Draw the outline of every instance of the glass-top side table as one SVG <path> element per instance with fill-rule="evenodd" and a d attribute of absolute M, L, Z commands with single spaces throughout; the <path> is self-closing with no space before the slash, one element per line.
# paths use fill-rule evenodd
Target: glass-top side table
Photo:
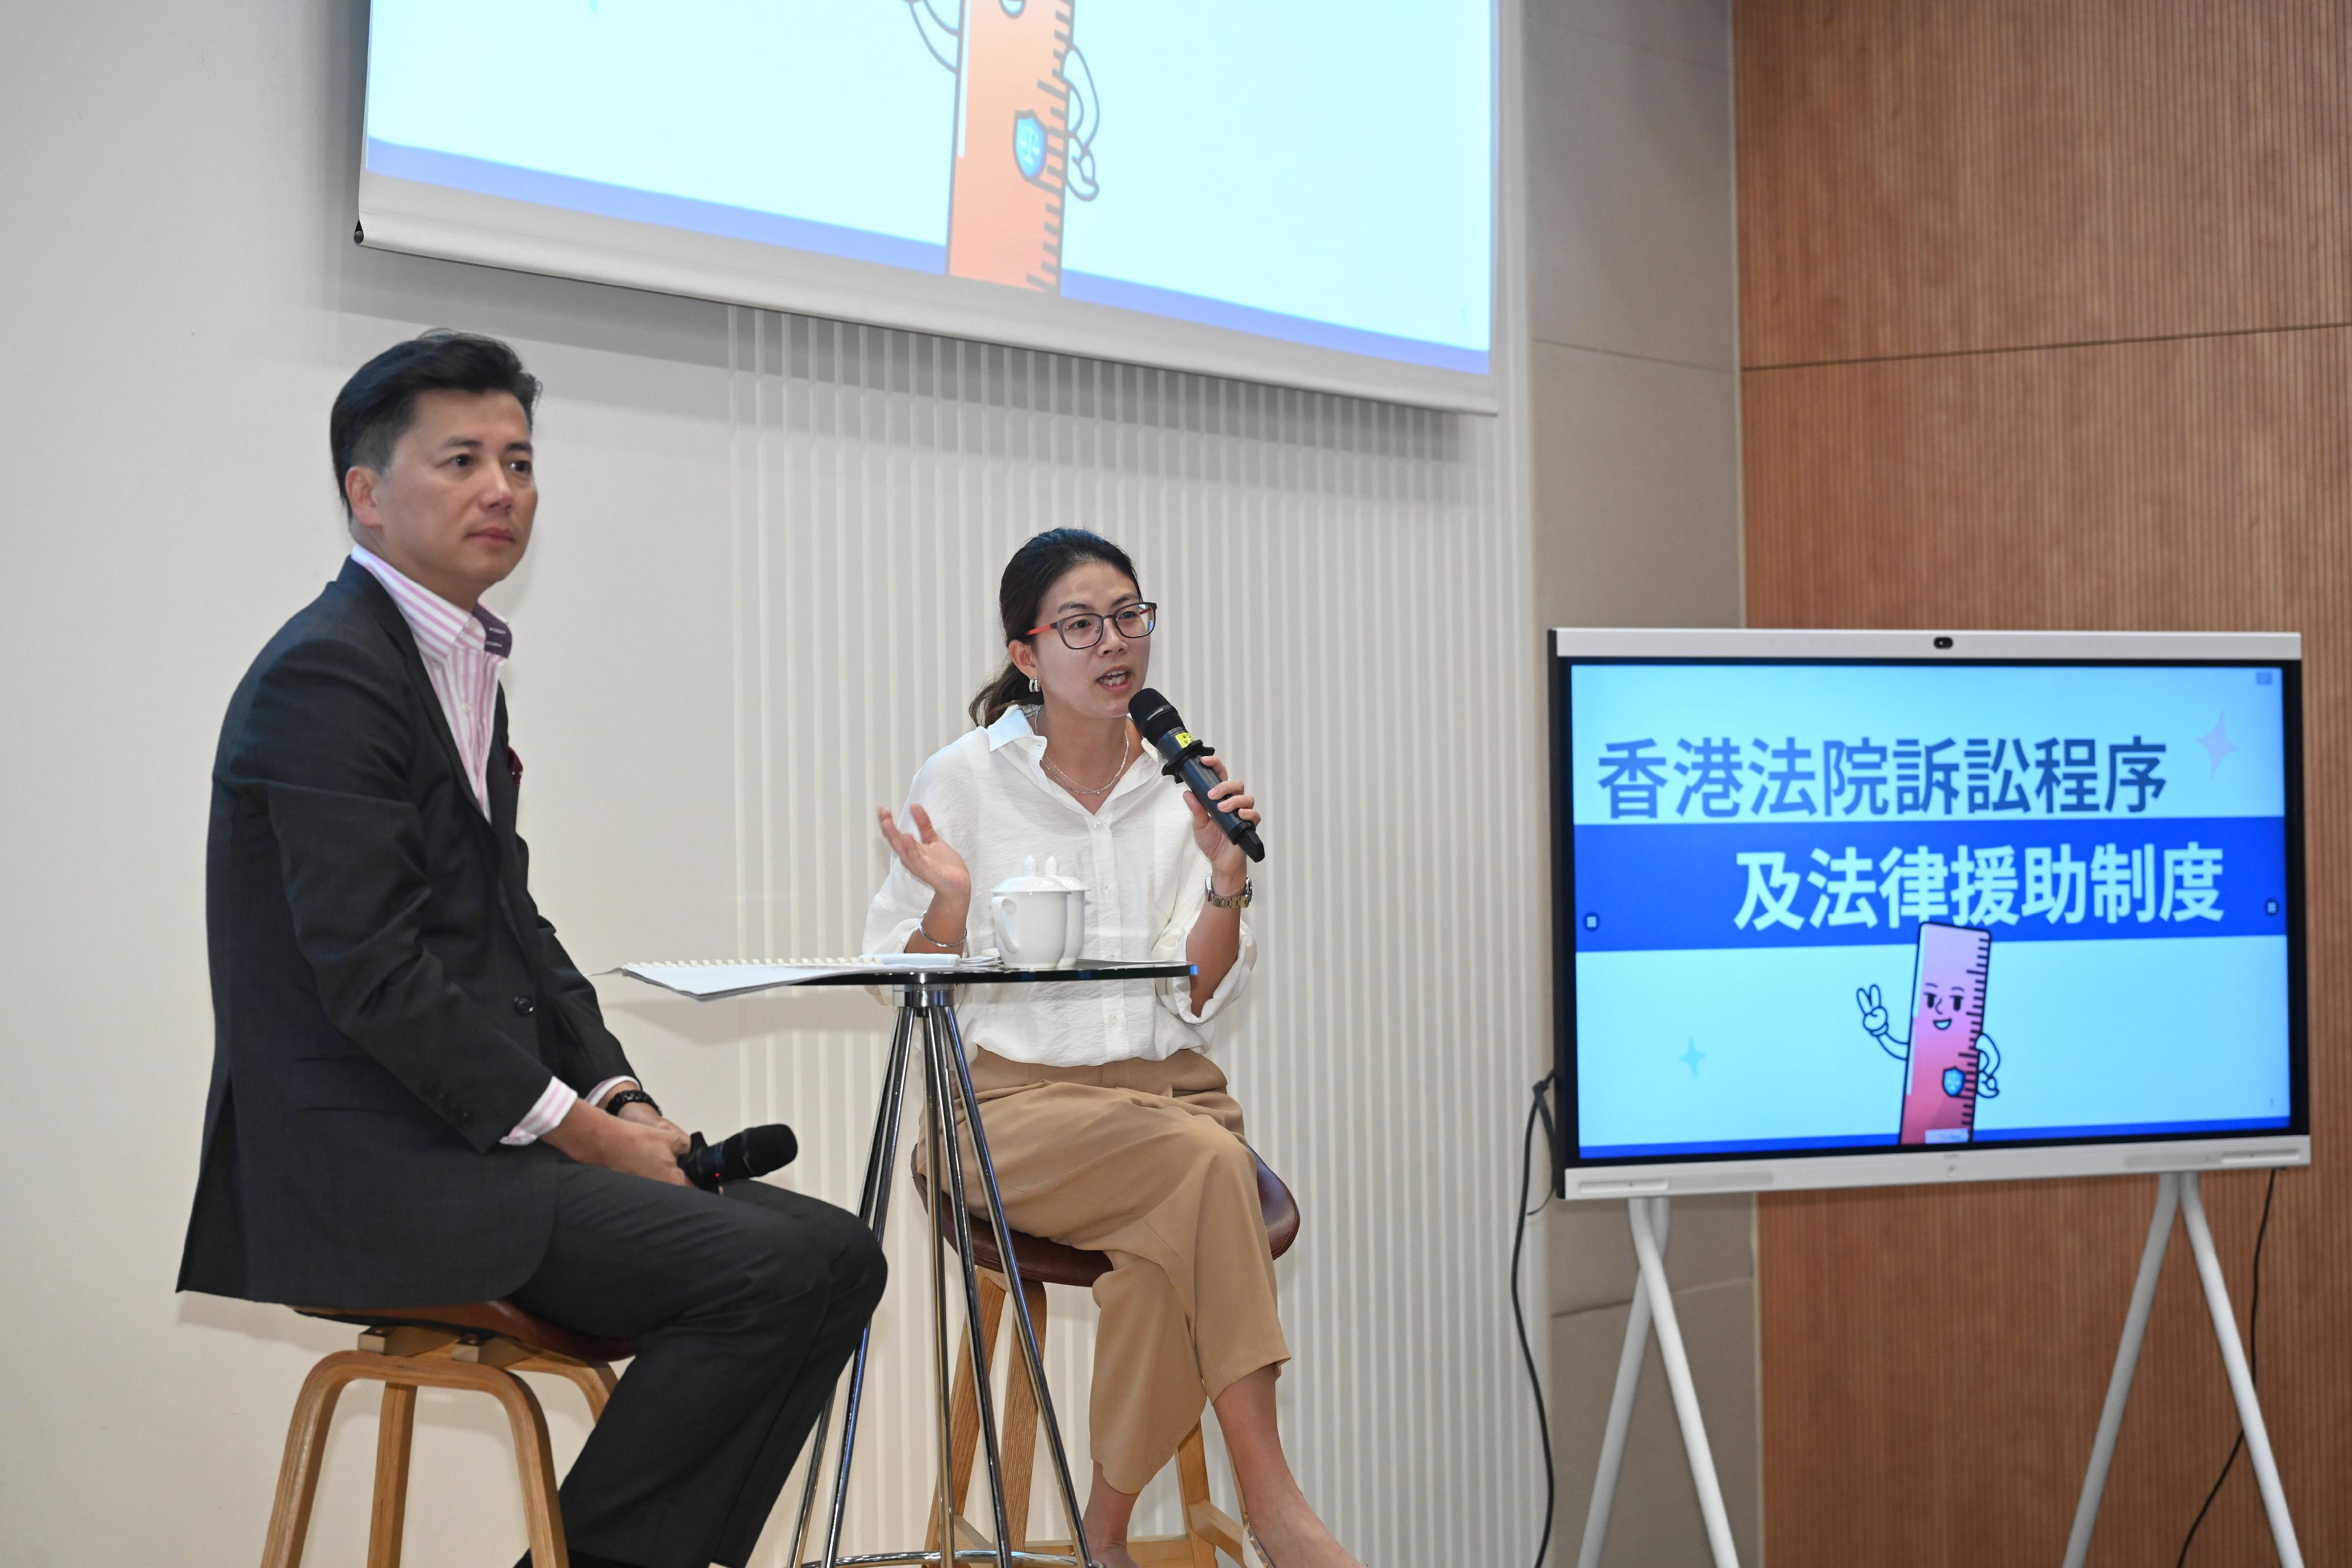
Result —
<path fill-rule="evenodd" d="M 1100 983 L 1184 977 L 1196 972 L 1189 963 L 1084 963 L 1070 968 L 874 968 L 801 981 L 797 987 L 869 986 L 889 990 L 898 1010 L 857 1213 L 880 1240 L 886 1236 L 908 1081 L 919 1051 L 923 1070 L 923 1135 L 936 1203 L 952 1203 L 952 1223 L 992 1517 L 992 1537 L 970 1543 L 949 1484 L 952 1384 L 945 1242 L 940 1224 L 929 1226 L 939 1475 L 937 1547 L 845 1555 L 840 1545 L 872 1333 L 868 1327 L 851 1363 L 822 1552 L 814 1560 L 806 1557 L 835 1401 L 829 1400 L 813 1434 L 790 1561 L 805 1568 L 880 1568 L 887 1564 L 993 1563 L 998 1568 L 1097 1568 L 1084 1540 L 1082 1508 L 1049 1391 L 953 1004 L 953 990 L 970 986 Z M 1038 1552 L 1009 1540 L 1003 1465 L 982 1329 L 965 1165 L 955 1125 L 959 1115 L 971 1133 L 980 1186 L 1007 1280 L 1017 1352 L 1030 1381 L 1070 1531 L 1069 1552 Z"/>

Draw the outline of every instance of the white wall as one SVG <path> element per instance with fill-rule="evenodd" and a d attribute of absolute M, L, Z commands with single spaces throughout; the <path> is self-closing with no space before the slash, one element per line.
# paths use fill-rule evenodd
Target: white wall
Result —
<path fill-rule="evenodd" d="M 1528 226 L 1529 423 L 1533 474 L 1533 550 L 1538 617 L 1545 625 L 1733 625 L 1742 620 L 1730 17 L 1728 0 L 1528 0 L 1525 63 Z M 1761 1526 L 1752 1199 L 1678 1200 L 1668 1266 L 1743 1563 L 1760 1561 Z M 1561 1564 L 1576 1562 L 1635 1274 L 1622 1205 L 1554 1206 L 1549 1216 L 1550 1390 L 1559 1498 L 1554 1549 Z M 1632 1427 L 1605 1563 L 1652 1568 L 1709 1563 L 1692 1481 L 1654 1343 Z"/>
<path fill-rule="evenodd" d="M 1482 421 L 1006 351 L 362 251 L 350 245 L 363 18 L 356 6 L 214 0 L 205 5 L 10 5 L 0 18 L 0 197 L 9 215 L 0 381 L 0 721 L 11 764 L 0 784 L 0 945 L 10 979 L 0 1025 L 13 1116 L 0 1152 L 11 1255 L 0 1306 L 0 1563 L 245 1563 L 257 1552 L 291 1396 L 310 1360 L 349 1338 L 286 1311 L 172 1294 L 210 1051 L 201 877 L 208 764 L 223 705 L 252 653 L 335 569 L 342 544 L 323 441 L 332 392 L 369 353 L 433 323 L 504 334 L 545 380 L 541 531 L 527 568 L 492 601 L 519 628 L 509 683 L 541 900 L 589 968 L 636 957 L 841 948 L 884 864 L 866 817 L 944 739 L 992 658 L 992 580 L 1010 546 L 1037 527 L 1085 522 L 1127 542 L 1167 609 L 1155 675 L 1260 789 L 1271 816 L 1261 915 L 1268 956 L 1225 1054 L 1262 1148 L 1298 1190 L 1307 1224 L 1279 1278 L 1298 1359 L 1282 1383 L 1282 1417 L 1308 1491 L 1371 1563 L 1503 1563 L 1530 1549 L 1539 1479 L 1503 1291 L 1521 1099 L 1543 1053 L 1539 755 L 1517 416 Z M 887 1016 L 858 998 L 792 998 L 698 1009 L 605 983 L 614 1021 L 673 1114 L 715 1133 L 782 1114 L 809 1148 L 792 1179 L 845 1202 L 859 1167 Z M 425 1396 L 412 1495 L 411 1562 L 502 1563 L 522 1539 L 502 1434 L 456 1395 Z M 929 1480 L 917 1374 L 919 1255 L 903 1226 L 854 1534 L 908 1539 Z M 361 1561 L 374 1397 L 355 1393 L 339 1418 L 309 1562 Z M 1083 1413 L 1087 1304 L 1055 1303 L 1063 1406 Z M 546 1389 L 562 1459 L 583 1433 L 568 1391 Z"/>

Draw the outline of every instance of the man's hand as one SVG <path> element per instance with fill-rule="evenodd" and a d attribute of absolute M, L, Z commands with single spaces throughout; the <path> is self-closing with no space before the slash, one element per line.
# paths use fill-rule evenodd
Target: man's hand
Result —
<path fill-rule="evenodd" d="M 649 1105 L 633 1101 L 614 1113 L 622 1119 L 661 1130 L 674 1138 L 676 1155 L 682 1155 L 690 1148 L 690 1138 L 687 1134 Z"/>
<path fill-rule="evenodd" d="M 579 1100 L 554 1130 L 546 1134 L 546 1141 L 572 1159 L 623 1173 L 680 1186 L 689 1185 L 676 1161 L 691 1146 L 686 1134 L 646 1107 L 632 1103 L 616 1117 Z"/>

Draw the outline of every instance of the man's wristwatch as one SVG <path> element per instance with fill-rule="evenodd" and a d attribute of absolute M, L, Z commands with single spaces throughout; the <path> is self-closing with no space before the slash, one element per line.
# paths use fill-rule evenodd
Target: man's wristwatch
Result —
<path fill-rule="evenodd" d="M 1206 902 L 1211 906 L 1220 908 L 1248 908 L 1254 898 L 1254 886 L 1251 879 L 1245 876 L 1243 889 L 1237 894 L 1228 896 L 1218 895 L 1213 876 L 1206 884 Z"/>
<path fill-rule="evenodd" d="M 646 1103 L 657 1116 L 662 1113 L 658 1103 L 642 1089 L 632 1087 L 617 1091 L 607 1097 L 602 1107 L 606 1113 L 617 1116 L 625 1105 L 635 1103 Z"/>

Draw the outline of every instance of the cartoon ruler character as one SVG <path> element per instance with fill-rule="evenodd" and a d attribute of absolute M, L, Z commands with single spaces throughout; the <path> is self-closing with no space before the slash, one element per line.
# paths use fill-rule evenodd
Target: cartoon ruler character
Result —
<path fill-rule="evenodd" d="M 955 276 L 1050 292 L 1058 292 L 1072 126 L 1072 89 L 1064 68 L 1072 37 L 1075 0 L 972 0 L 962 7 L 958 126 L 951 172 L 946 270 Z"/>
<path fill-rule="evenodd" d="M 1865 987 L 1855 993 L 1864 1026 L 1886 1053 L 1906 1064 L 1899 1141 L 1904 1145 L 1966 1143 L 1972 1140 L 1977 1101 L 1997 1097 L 2000 1052 L 1982 1027 L 1991 934 L 1989 930 L 1925 921 L 1919 925 L 1916 953 L 1913 1019 L 1908 1041 L 1894 1039 L 1877 986 Z"/>
<path fill-rule="evenodd" d="M 1060 290 L 1063 237 L 1068 202 L 1089 203 L 1099 194 L 1092 143 L 1102 116 L 1090 67 L 1073 40 L 1075 0 L 951 0 L 943 14 L 939 0 L 905 0 L 918 34 L 932 58 L 956 77 L 945 268 L 950 275 L 1047 292 Z"/>

